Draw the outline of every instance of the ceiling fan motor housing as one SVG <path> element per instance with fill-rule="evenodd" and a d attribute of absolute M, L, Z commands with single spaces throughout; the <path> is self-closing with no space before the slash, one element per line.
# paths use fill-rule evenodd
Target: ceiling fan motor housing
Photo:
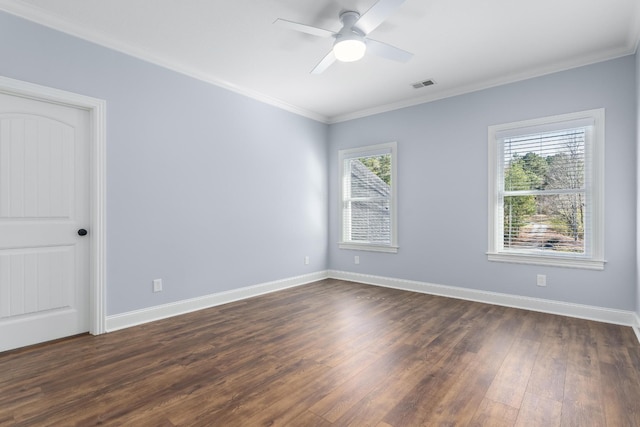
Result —
<path fill-rule="evenodd" d="M 343 29 L 347 28 L 349 29 L 353 28 L 353 27 L 360 17 L 360 13 L 353 11 L 343 11 L 339 16 L 340 21 L 343 25 Z"/>

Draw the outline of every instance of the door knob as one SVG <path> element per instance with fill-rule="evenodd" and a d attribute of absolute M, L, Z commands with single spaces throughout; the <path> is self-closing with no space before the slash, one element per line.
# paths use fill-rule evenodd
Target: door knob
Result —
<path fill-rule="evenodd" d="M 84 236 L 88 234 L 86 233 L 88 233 L 86 229 L 81 228 L 81 229 L 77 230 L 79 231 L 77 232 L 79 236 Z"/>

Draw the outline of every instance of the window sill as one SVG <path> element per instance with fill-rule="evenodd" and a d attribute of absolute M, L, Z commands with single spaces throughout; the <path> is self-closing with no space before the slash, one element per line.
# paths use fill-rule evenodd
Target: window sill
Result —
<path fill-rule="evenodd" d="M 488 261 L 507 262 L 512 263 L 529 264 L 549 266 L 598 270 L 604 270 L 605 260 L 601 260 L 559 256 L 546 256 L 529 254 L 513 253 L 501 253 L 487 252 Z"/>
<path fill-rule="evenodd" d="M 359 243 L 345 242 L 339 242 L 338 244 L 340 249 L 355 250 L 369 251 L 380 252 L 393 253 L 397 253 L 399 247 L 395 246 L 384 246 L 372 244 Z"/>

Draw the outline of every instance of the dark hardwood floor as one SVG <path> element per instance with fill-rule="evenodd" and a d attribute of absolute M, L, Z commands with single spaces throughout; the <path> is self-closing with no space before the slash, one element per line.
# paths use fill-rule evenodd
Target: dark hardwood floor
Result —
<path fill-rule="evenodd" d="M 640 427 L 640 346 L 631 328 L 334 280 L 327 280 L 96 337 L 85 335 L 0 354 L 0 425 L 59 426 L 125 425 L 130 426 L 395 426 L 555 426 Z"/>

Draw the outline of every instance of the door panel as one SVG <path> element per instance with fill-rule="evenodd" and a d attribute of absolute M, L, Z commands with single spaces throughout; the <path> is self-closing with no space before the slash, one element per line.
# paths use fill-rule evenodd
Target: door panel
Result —
<path fill-rule="evenodd" d="M 70 285 L 72 281 L 67 272 L 74 270 L 75 251 L 73 247 L 59 247 L 57 248 L 30 248 L 0 251 L 0 300 L 2 304 L 0 308 L 0 318 L 4 318 L 37 312 L 74 306 L 74 292 Z"/>
<path fill-rule="evenodd" d="M 88 281 L 90 236 L 79 237 L 76 230 L 88 226 L 88 112 L 81 109 L 0 93 L 0 351 L 89 331 L 89 286 Z"/>
<path fill-rule="evenodd" d="M 69 218 L 72 209 L 74 190 L 72 184 L 74 176 L 74 141 L 73 128 L 65 124 L 42 117 L 35 118 L 25 115 L 6 115 L 0 119 L 0 189 L 0 218 Z"/>

